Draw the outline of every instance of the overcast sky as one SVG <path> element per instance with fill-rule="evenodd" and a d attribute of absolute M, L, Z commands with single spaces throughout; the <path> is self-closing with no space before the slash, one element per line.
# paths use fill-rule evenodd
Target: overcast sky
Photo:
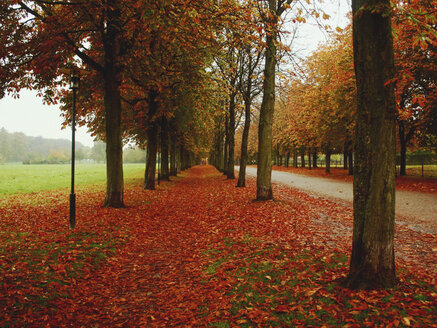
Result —
<path fill-rule="evenodd" d="M 51 106 L 43 105 L 42 99 L 37 97 L 35 92 L 27 90 L 23 90 L 20 94 L 20 99 L 15 99 L 9 96 L 0 100 L 0 128 L 3 127 L 9 132 L 22 132 L 29 136 L 41 136 L 45 138 L 58 138 L 71 139 L 71 128 L 61 130 L 62 120 L 58 106 Z M 308 54 L 312 51 L 316 49 L 318 44 L 326 40 L 326 33 L 321 32 L 314 24 L 309 23 L 301 26 L 299 34 L 300 38 L 296 45 L 300 50 L 304 49 Z M 344 27 L 347 21 L 345 17 L 350 8 L 350 0 L 334 0 L 336 4 L 324 4 L 325 11 L 333 17 L 328 23 L 334 28 L 337 26 Z M 78 128 L 76 134 L 76 140 L 87 146 L 93 146 L 93 140 L 86 128 Z"/>

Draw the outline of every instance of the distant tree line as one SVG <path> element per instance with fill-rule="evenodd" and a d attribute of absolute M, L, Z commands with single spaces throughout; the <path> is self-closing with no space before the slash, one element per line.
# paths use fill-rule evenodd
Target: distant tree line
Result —
<path fill-rule="evenodd" d="M 71 159 L 71 141 L 66 139 L 48 139 L 41 137 L 26 136 L 24 133 L 20 132 L 9 133 L 5 128 L 0 128 L 0 163 L 15 163 L 20 162 L 24 164 L 56 164 L 69 163 Z M 106 145 L 101 141 L 96 141 L 92 147 L 85 146 L 79 142 L 76 142 L 76 158 L 78 161 L 83 160 L 90 160 L 101 163 L 105 162 L 106 157 L 105 152 Z M 130 147 L 125 150 L 123 158 L 124 162 L 129 163 L 136 163 L 140 162 L 144 163 L 146 151 L 140 149 Z"/>

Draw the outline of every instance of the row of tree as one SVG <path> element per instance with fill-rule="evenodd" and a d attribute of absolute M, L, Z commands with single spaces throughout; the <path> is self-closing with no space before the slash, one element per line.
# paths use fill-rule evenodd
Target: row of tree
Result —
<path fill-rule="evenodd" d="M 311 1 L 301 2 L 286 0 L 239 1 L 235 0 L 151 0 L 81 0 L 69 1 L 25 0 L 5 0 L 0 3 L 0 41 L 4 46 L 0 52 L 0 92 L 17 92 L 24 87 L 38 89 L 48 103 L 62 100 L 67 122 L 71 121 L 71 93 L 64 88 L 70 71 L 79 66 L 84 74 L 78 101 L 78 124 L 86 124 L 97 137 L 106 141 L 107 185 L 104 206 L 119 207 L 124 206 L 122 159 L 123 140 L 130 140 L 148 149 L 144 188 L 153 189 L 155 184 L 156 155 L 159 147 L 162 155 L 163 177 L 176 173 L 176 161 L 183 170 L 209 149 L 212 161 L 232 179 L 235 153 L 235 135 L 239 98 L 245 103 L 243 140 L 241 154 L 247 153 L 251 103 L 258 93 L 263 95 L 258 119 L 257 182 L 257 200 L 273 199 L 271 179 L 277 65 L 283 52 L 281 27 L 286 13 L 295 24 L 305 21 L 305 15 L 326 17 L 324 13 L 316 10 Z M 354 128 L 354 235 L 350 273 L 345 284 L 351 287 L 391 287 L 395 281 L 393 242 L 394 226 L 394 168 L 396 105 L 391 19 L 394 11 L 388 0 L 353 0 L 353 46 L 357 101 Z M 308 73 L 308 79 L 291 81 L 296 90 L 306 93 L 308 83 L 312 97 L 304 99 L 304 104 L 322 111 L 324 120 L 328 122 L 349 117 L 342 109 L 349 98 L 334 94 L 333 80 L 320 80 L 319 75 L 331 76 L 330 68 L 320 71 L 316 62 Z M 341 124 L 319 124 L 316 115 L 300 110 L 298 120 L 316 125 L 321 135 L 336 142 L 329 129 Z M 306 146 L 318 144 L 313 135 L 304 132 L 299 122 L 295 127 L 303 139 L 298 141 Z M 430 20 L 434 17 L 417 11 L 407 11 L 414 18 L 423 16 Z M 329 139 L 320 144 L 330 150 L 332 146 Z M 344 92 L 354 83 L 349 75 Z M 340 69 L 346 63 L 338 62 L 331 68 Z M 408 4 L 402 1 L 397 8 L 402 11 Z M 302 109 L 299 96 L 293 102 Z M 423 35 L 431 37 L 425 28 Z M 429 43 L 418 41 L 421 47 Z M 416 98 L 419 105 L 422 97 Z"/>
<path fill-rule="evenodd" d="M 277 163 L 288 163 L 293 158 L 293 165 L 297 165 L 297 157 L 301 156 L 301 165 L 316 166 L 317 156 L 321 153 L 325 154 L 326 162 L 326 171 L 329 172 L 331 154 L 344 154 L 346 169 L 353 174 L 353 145 L 355 130 L 357 93 L 353 60 L 352 33 L 352 25 L 336 32 L 328 42 L 322 45 L 302 63 L 304 75 L 296 75 L 289 80 L 287 85 L 279 94 L 279 100 L 276 104 L 273 131 L 273 155 Z M 395 70 L 396 119 L 397 125 L 397 150 L 399 154 L 400 175 L 406 175 L 407 146 L 412 150 L 425 149 L 436 151 L 437 143 L 437 90 L 436 86 L 437 76 L 437 58 L 435 54 L 435 42 L 416 31 L 412 33 L 412 26 L 408 20 L 401 20 L 399 12 L 394 21 L 396 33 L 394 40 Z M 257 146 L 257 137 L 255 129 L 250 135 L 248 152 L 256 160 Z M 428 15 L 422 15 L 422 29 L 426 31 L 430 23 Z M 432 11 L 424 2 L 422 12 Z M 243 130 L 240 126 L 238 133 L 240 140 Z M 305 163 L 305 155 L 313 160 Z M 238 157 L 245 158 L 244 154 L 237 153 Z M 418 5 L 413 2 L 410 6 Z"/>

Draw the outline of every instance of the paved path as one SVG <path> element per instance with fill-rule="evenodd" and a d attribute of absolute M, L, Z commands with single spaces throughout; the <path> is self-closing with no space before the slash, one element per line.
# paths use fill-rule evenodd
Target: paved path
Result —
<path fill-rule="evenodd" d="M 406 225 L 411 229 L 429 233 L 437 234 L 437 196 L 430 194 L 416 192 L 402 191 L 396 191 L 396 209 L 397 223 Z M 281 183 L 285 184 L 297 189 L 303 190 L 314 196 L 320 196 L 337 200 L 339 199 L 351 203 L 353 199 L 352 183 L 325 178 L 307 176 L 280 171 L 272 171 L 272 182 Z M 246 174 L 252 176 L 256 176 L 256 167 L 246 167 Z M 236 166 L 236 171 L 240 168 Z"/>

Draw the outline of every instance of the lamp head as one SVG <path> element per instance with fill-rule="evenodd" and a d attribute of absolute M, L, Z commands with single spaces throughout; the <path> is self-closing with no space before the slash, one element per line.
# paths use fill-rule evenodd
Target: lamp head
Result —
<path fill-rule="evenodd" d="M 79 75 L 75 72 L 73 72 L 70 78 L 70 89 L 74 90 L 75 89 L 79 89 L 80 79 Z"/>

